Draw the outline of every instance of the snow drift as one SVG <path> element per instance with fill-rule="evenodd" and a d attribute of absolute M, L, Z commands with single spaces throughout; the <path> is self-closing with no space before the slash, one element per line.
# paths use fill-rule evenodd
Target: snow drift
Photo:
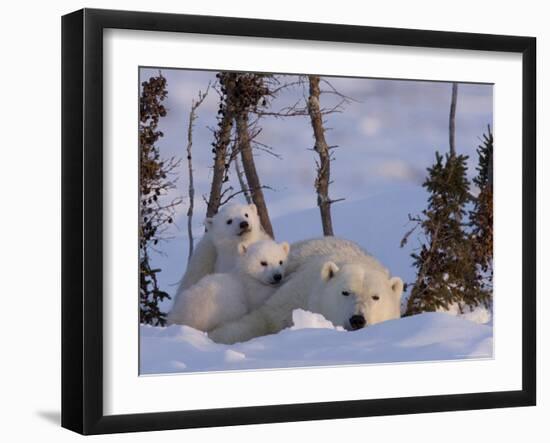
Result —
<path fill-rule="evenodd" d="M 427 313 L 385 322 L 357 331 L 349 332 L 334 326 L 320 315 L 296 309 L 293 314 L 294 326 L 276 334 L 256 338 L 247 342 L 233 345 L 223 345 L 212 342 L 205 333 L 186 326 L 155 327 L 140 325 L 140 370 L 142 375 L 187 372 L 242 370 L 248 369 L 346 365 L 481 358 L 491 358 L 493 354 L 493 325 L 480 324 L 463 317 L 440 313 Z"/>

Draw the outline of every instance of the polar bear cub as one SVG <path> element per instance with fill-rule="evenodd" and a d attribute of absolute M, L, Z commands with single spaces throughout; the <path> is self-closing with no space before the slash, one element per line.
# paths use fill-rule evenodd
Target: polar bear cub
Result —
<path fill-rule="evenodd" d="M 247 246 L 245 242 L 237 246 L 238 256 L 235 267 L 231 272 L 210 274 L 204 277 L 197 283 L 179 294 L 172 309 L 168 315 L 168 324 L 183 324 L 208 333 L 215 328 L 240 318 L 244 315 L 260 307 L 276 290 L 284 279 L 286 264 L 289 252 L 289 244 L 285 242 L 279 244 L 271 240 L 263 240 Z"/>
<path fill-rule="evenodd" d="M 176 295 L 195 284 L 202 278 L 208 274 L 228 272 L 234 269 L 238 256 L 238 245 L 242 243 L 247 246 L 261 240 L 271 239 L 262 229 L 256 206 L 252 204 L 248 205 L 234 203 L 224 205 L 216 215 L 205 220 L 205 224 L 207 232 L 198 244 L 188 264 L 177 291 Z"/>

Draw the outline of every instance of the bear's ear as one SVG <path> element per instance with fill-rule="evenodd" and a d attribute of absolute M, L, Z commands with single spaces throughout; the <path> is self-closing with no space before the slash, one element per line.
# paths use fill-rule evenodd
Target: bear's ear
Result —
<path fill-rule="evenodd" d="M 339 270 L 338 266 L 334 263 L 330 261 L 324 264 L 321 270 L 321 277 L 325 282 L 328 281 L 334 277 L 334 276 Z"/>
<path fill-rule="evenodd" d="M 204 224 L 207 230 L 211 228 L 213 224 L 213 218 L 211 217 L 209 217 L 205 219 Z"/>
<path fill-rule="evenodd" d="M 238 246 L 238 252 L 240 256 L 245 255 L 247 251 L 247 247 L 245 243 L 239 243 Z"/>
<path fill-rule="evenodd" d="M 284 252 L 288 255 L 290 248 L 290 247 L 289 243 L 285 242 L 284 242 L 280 244 L 282 245 L 281 246 Z"/>
<path fill-rule="evenodd" d="M 404 285 L 402 279 L 398 277 L 394 277 L 390 279 L 390 285 L 393 292 L 397 297 L 401 297 L 403 291 Z"/>
<path fill-rule="evenodd" d="M 250 204 L 249 207 L 251 211 L 255 214 L 257 214 L 257 208 L 255 204 Z"/>

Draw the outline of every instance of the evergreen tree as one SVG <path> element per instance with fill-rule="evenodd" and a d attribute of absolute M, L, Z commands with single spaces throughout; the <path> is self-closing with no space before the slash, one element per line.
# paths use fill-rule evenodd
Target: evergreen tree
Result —
<path fill-rule="evenodd" d="M 159 288 L 157 275 L 161 270 L 152 268 L 150 264 L 150 251 L 161 240 L 168 226 L 172 223 L 176 206 L 181 203 L 181 199 L 166 201 L 166 195 L 169 190 L 174 188 L 174 181 L 169 178 L 180 163 L 173 158 L 162 159 L 156 142 L 164 135 L 158 128 L 159 119 L 165 116 L 167 111 L 162 103 L 167 95 L 167 81 L 160 73 L 158 77 L 152 77 L 147 81 L 143 82 L 139 105 L 140 190 L 139 258 L 140 286 L 140 322 L 155 325 L 166 325 L 166 314 L 160 310 L 159 303 L 170 296 Z"/>
<path fill-rule="evenodd" d="M 466 175 L 467 170 L 466 163 L 468 157 L 463 155 L 446 154 L 444 157 L 436 151 L 436 162 L 428 171 L 428 176 L 423 185 L 429 193 L 428 208 L 422 212 L 421 216 L 415 219 L 424 233 L 425 241 L 421 246 L 419 252 L 412 254 L 418 273 L 407 304 L 406 315 L 416 314 L 425 311 L 434 311 L 440 308 L 448 309 L 452 303 L 457 303 L 461 311 L 466 307 L 474 307 L 485 299 L 485 294 L 481 287 L 476 270 L 475 258 L 470 249 L 469 237 L 465 230 L 464 220 L 466 213 L 465 206 L 470 201 L 469 184 Z"/>
<path fill-rule="evenodd" d="M 472 229 L 471 236 L 471 246 L 478 268 L 479 278 L 484 290 L 488 293 L 486 303 L 490 298 L 492 293 L 493 273 L 493 155 L 493 136 L 489 125 L 487 133 L 483 135 L 482 144 L 478 146 L 477 150 L 479 163 L 477 169 L 478 173 L 474 180 L 475 185 L 479 188 L 479 194 L 473 199 L 474 203 L 474 207 L 470 214 L 470 224 Z"/>

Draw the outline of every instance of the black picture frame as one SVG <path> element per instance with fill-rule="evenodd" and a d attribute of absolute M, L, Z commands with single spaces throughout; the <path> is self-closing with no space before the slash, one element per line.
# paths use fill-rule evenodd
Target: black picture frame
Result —
<path fill-rule="evenodd" d="M 82 434 L 95 434 L 342 418 L 525 406 L 536 405 L 536 75 L 536 38 L 526 37 L 433 31 L 221 17 L 84 9 L 62 17 L 62 426 Z M 523 82 L 522 113 L 523 253 L 522 264 L 522 390 L 512 391 L 312 403 L 106 416 L 103 412 L 103 318 L 102 277 L 103 255 L 103 173 L 102 122 L 103 30 L 107 28 L 294 39 L 435 48 L 446 48 L 517 53 L 522 55 Z"/>

